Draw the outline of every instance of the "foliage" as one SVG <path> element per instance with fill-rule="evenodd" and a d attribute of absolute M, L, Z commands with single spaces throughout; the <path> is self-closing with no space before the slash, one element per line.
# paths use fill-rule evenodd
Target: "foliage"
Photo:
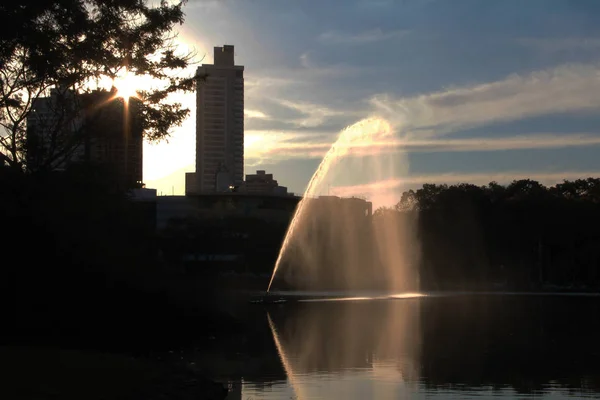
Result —
<path fill-rule="evenodd" d="M 155 5 L 145 0 L 83 0 L 39 1 L 27 0 L 23 2 L 3 2 L 0 6 L 0 158 L 2 163 L 17 168 L 22 168 L 26 161 L 26 122 L 38 98 L 48 96 L 51 88 L 58 89 L 63 98 L 71 90 L 77 93 L 88 92 L 103 79 L 113 80 L 126 71 L 130 74 L 150 77 L 156 82 L 156 87 L 146 87 L 138 93 L 142 99 L 141 114 L 146 137 L 151 140 L 159 140 L 168 136 L 171 128 L 180 124 L 190 112 L 180 104 L 171 102 L 169 95 L 179 91 L 193 90 L 193 77 L 180 76 L 194 59 L 194 53 L 181 54 L 176 50 L 174 26 L 183 22 L 183 1 L 175 4 L 165 1 Z M 54 124 L 53 129 L 62 131 L 80 116 L 79 110 L 68 106 L 66 102 L 59 102 L 55 108 L 61 111 L 60 123 Z"/>
<path fill-rule="evenodd" d="M 482 186 L 468 184 L 446 185 L 425 184 L 422 188 L 405 192 L 394 208 L 376 210 L 375 216 L 396 212 L 402 214 L 415 212 L 419 214 L 417 233 L 421 248 L 420 276 L 423 288 L 488 288 L 496 287 L 529 288 L 547 284 L 600 286 L 600 255 L 596 249 L 600 246 L 600 178 L 589 178 L 563 182 L 549 188 L 533 180 L 517 180 L 504 187 L 495 182 Z"/>

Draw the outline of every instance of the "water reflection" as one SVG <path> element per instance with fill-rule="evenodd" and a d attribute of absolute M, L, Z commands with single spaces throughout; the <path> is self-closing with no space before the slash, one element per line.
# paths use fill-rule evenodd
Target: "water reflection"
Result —
<path fill-rule="evenodd" d="M 250 399 L 338 399 L 459 398 L 598 398 L 600 394 L 600 351 L 597 345 L 600 329 L 599 315 L 600 303 L 597 298 L 500 296 L 437 296 L 433 297 L 360 301 L 326 301 L 304 302 L 269 309 L 265 324 L 273 340 L 274 353 L 263 351 L 262 358 L 277 356 L 287 379 L 275 378 L 280 373 L 265 370 L 242 375 L 231 398 Z"/>
<path fill-rule="evenodd" d="M 327 385 L 305 385 L 306 379 L 299 380 L 291 379 L 296 396 L 300 399 L 317 396 L 329 398 L 335 393 L 350 391 L 348 395 L 356 391 L 370 395 L 361 398 L 373 398 L 375 390 L 383 388 L 375 383 L 380 380 L 401 383 L 389 388 L 395 391 L 402 389 L 403 385 L 413 384 L 418 381 L 418 363 L 420 345 L 418 303 L 386 301 L 375 304 L 364 300 L 363 302 L 336 302 L 314 303 L 308 306 L 298 308 L 289 315 L 279 316 L 279 330 L 276 326 L 278 318 L 269 316 L 273 335 L 288 376 L 317 375 L 320 379 L 327 378 Z"/>

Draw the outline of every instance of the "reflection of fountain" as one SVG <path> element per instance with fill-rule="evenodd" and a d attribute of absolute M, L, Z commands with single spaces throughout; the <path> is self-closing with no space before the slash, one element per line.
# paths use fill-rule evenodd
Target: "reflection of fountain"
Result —
<path fill-rule="evenodd" d="M 268 323 L 273 336 L 274 342 L 283 366 L 291 386 L 295 393 L 298 400 L 305 398 L 301 390 L 301 386 L 296 382 L 296 375 L 294 372 L 283 347 L 281 344 L 277 330 L 274 325 L 270 315 L 267 312 Z"/>
<path fill-rule="evenodd" d="M 371 181 L 389 178 L 397 173 L 399 152 L 382 154 L 379 150 L 389 142 L 392 135 L 391 126 L 384 120 L 375 118 L 361 121 L 343 130 L 336 141 L 327 153 L 309 182 L 307 189 L 295 212 L 281 249 L 267 290 L 270 290 L 277 274 L 281 275 L 287 285 L 295 289 L 341 289 L 345 290 L 374 289 L 396 292 L 417 289 L 413 265 L 417 254 L 412 226 L 414 221 L 404 215 L 387 215 L 380 217 L 372 217 L 371 203 L 358 198 L 341 199 L 334 196 L 315 197 L 323 192 L 326 176 L 329 183 L 335 167 L 343 161 L 343 172 L 337 174 L 346 178 L 358 174 Z M 375 184 L 371 188 L 360 192 L 376 202 L 382 193 Z"/>
<path fill-rule="evenodd" d="M 286 308 L 285 315 L 269 317 L 269 322 L 277 349 L 292 387 L 298 399 L 311 397 L 328 398 L 398 398 L 414 392 L 419 378 L 420 337 L 419 300 L 404 299 L 402 300 L 342 302 L 304 303 L 297 308 Z M 392 384 L 380 385 L 381 380 Z"/>
<path fill-rule="evenodd" d="M 269 308 L 269 346 L 261 348 L 262 339 L 251 347 L 262 349 L 252 353 L 274 361 L 254 364 L 259 372 L 244 372 L 242 398 L 265 399 L 383 399 L 416 398 L 440 399 L 455 398 L 497 398 L 538 397 L 567 398 L 599 398 L 597 337 L 600 330 L 600 320 L 588 317 L 599 314 L 600 305 L 596 297 L 569 296 L 446 293 L 415 299 L 403 294 L 396 300 L 385 297 L 369 298 L 301 299 L 286 306 Z M 282 366 L 288 379 L 282 380 Z M 216 359 L 224 357 L 220 351 Z"/>

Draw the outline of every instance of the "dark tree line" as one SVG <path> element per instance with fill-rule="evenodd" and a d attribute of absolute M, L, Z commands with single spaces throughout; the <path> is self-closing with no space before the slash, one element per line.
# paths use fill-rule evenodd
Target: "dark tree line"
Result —
<path fill-rule="evenodd" d="M 393 212 L 405 217 L 418 214 L 416 233 L 421 247 L 419 267 L 422 289 L 463 288 L 517 288 L 521 289 L 552 285 L 585 288 L 600 286 L 600 178 L 590 178 L 568 181 L 547 187 L 533 180 L 517 180 L 504 187 L 494 182 L 484 186 L 468 184 L 446 185 L 425 184 L 421 189 L 406 191 L 394 208 L 377 210 L 375 216 Z"/>

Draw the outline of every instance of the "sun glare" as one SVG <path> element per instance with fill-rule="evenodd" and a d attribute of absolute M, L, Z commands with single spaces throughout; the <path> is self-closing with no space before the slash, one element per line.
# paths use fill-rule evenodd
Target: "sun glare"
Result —
<path fill-rule="evenodd" d="M 138 98 L 137 90 L 138 90 L 136 77 L 128 72 L 127 71 L 124 75 L 114 79 L 113 84 L 117 91 L 117 96 L 126 99 L 133 97 Z"/>

